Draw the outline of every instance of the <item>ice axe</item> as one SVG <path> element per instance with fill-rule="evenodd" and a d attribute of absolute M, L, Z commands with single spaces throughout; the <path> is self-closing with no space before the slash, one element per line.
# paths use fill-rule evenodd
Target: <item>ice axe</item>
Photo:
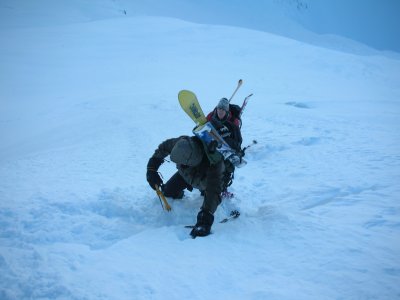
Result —
<path fill-rule="evenodd" d="M 155 184 L 156 192 L 160 200 L 161 205 L 163 208 L 164 209 L 168 211 L 168 212 L 171 211 L 172 208 L 171 207 L 168 203 L 164 195 L 157 184 L 156 186 Z M 163 201 L 164 205 L 162 203 Z"/>

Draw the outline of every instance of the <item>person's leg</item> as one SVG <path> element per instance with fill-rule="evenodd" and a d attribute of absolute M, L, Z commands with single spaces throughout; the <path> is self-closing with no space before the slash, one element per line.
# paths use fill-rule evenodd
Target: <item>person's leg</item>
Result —
<path fill-rule="evenodd" d="M 194 238 L 198 236 L 206 236 L 210 234 L 212 225 L 214 220 L 214 216 L 213 215 L 221 201 L 221 194 L 223 187 L 223 175 L 225 168 L 223 161 L 219 161 L 221 162 L 211 166 L 207 173 L 207 184 L 204 197 L 204 201 L 200 211 L 197 216 L 197 222 L 190 234 Z"/>
<path fill-rule="evenodd" d="M 223 176 L 225 169 L 224 161 L 220 161 L 220 162 L 211 166 L 210 167 L 207 173 L 207 184 L 204 197 L 204 201 L 202 206 L 202 210 L 206 210 L 212 214 L 214 213 L 221 202 L 221 193 L 223 189 Z"/>
<path fill-rule="evenodd" d="M 176 172 L 167 182 L 167 183 L 163 185 L 162 190 L 165 196 L 167 197 L 171 197 L 175 199 L 182 199 L 184 194 L 184 188 L 185 190 L 188 186 L 188 185 L 179 173 L 180 172 Z"/>

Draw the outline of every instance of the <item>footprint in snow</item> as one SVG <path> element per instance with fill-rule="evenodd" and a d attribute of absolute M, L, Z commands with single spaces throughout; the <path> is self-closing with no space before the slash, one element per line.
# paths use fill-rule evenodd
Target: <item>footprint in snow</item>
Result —
<path fill-rule="evenodd" d="M 305 103 L 300 102 L 290 101 L 291 102 L 286 102 L 285 105 L 292 106 L 298 108 L 305 109 L 309 109 L 311 108 L 310 105 L 309 105 Z"/>

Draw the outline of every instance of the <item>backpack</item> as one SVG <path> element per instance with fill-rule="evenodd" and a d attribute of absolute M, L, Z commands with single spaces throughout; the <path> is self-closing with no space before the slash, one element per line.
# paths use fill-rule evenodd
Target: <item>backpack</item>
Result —
<path fill-rule="evenodd" d="M 229 109 L 231 114 L 230 119 L 231 122 L 238 125 L 238 126 L 240 129 L 242 125 L 241 114 L 241 108 L 239 105 L 235 104 L 229 104 Z"/>

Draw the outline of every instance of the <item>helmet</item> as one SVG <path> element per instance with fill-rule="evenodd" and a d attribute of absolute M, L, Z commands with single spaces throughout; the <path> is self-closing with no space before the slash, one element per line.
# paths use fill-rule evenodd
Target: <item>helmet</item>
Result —
<path fill-rule="evenodd" d="M 199 165 L 202 160 L 204 152 L 200 144 L 192 137 L 181 137 L 178 141 L 173 148 L 170 155 L 171 160 L 175 163 L 189 166 L 193 167 Z"/>
<path fill-rule="evenodd" d="M 219 102 L 217 106 L 217 108 L 223 109 L 224 111 L 228 112 L 229 110 L 229 102 L 227 98 L 222 98 Z"/>

